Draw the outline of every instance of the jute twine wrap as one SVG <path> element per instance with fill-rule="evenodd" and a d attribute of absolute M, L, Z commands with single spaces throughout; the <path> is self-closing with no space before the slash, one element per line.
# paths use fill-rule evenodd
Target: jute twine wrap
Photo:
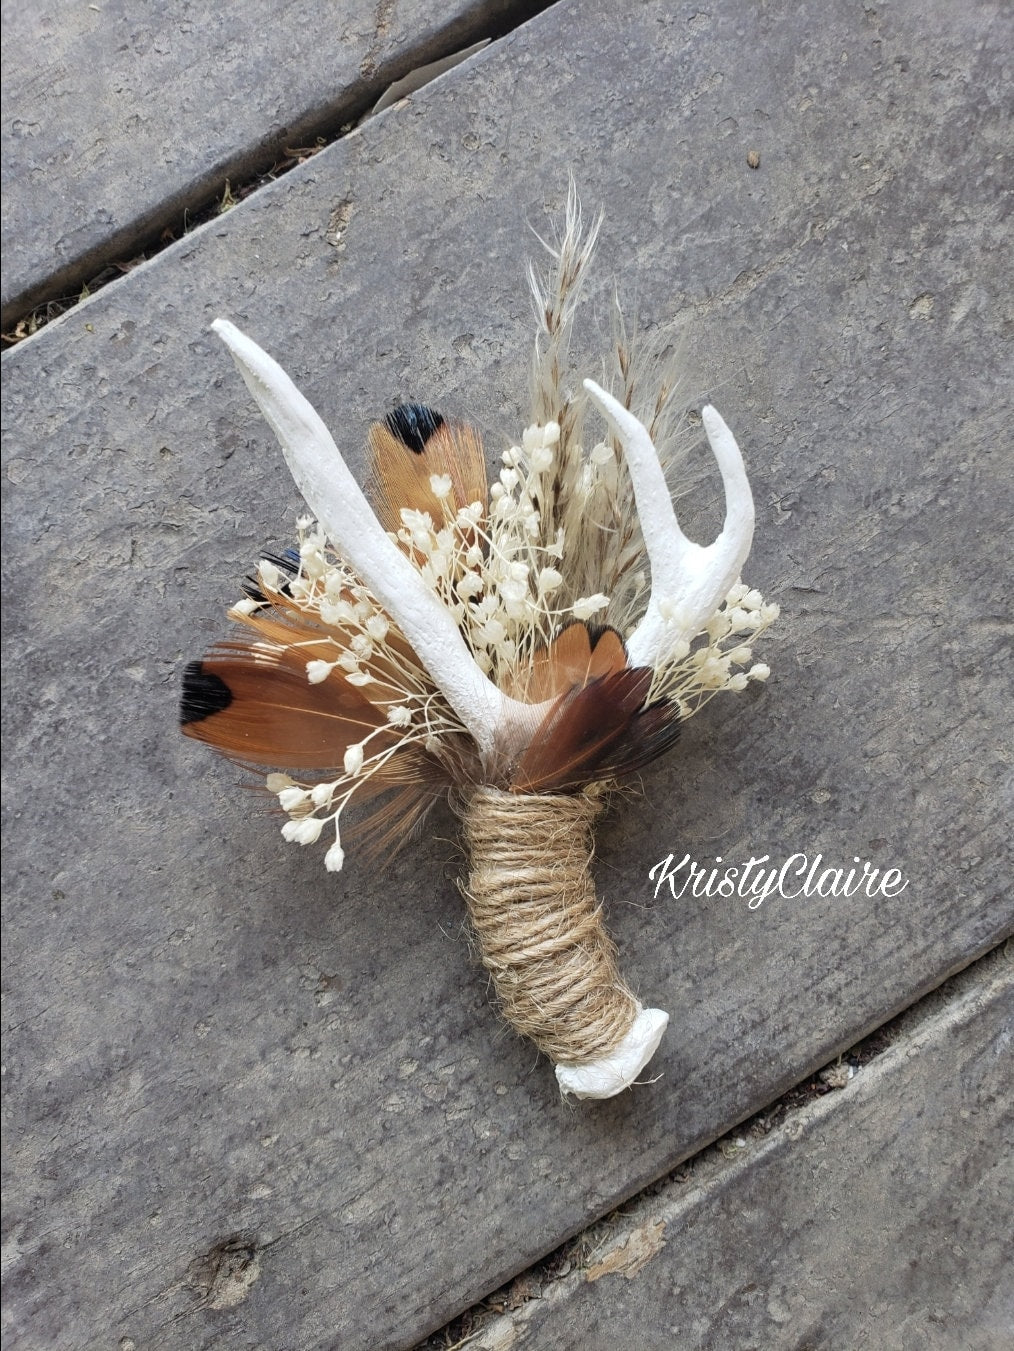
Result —
<path fill-rule="evenodd" d="M 617 972 L 614 947 L 603 926 L 590 869 L 593 852 L 593 823 L 603 804 L 600 796 L 589 792 L 572 795 L 516 795 L 485 787 L 477 789 L 462 813 L 471 866 L 467 884 L 462 886 L 484 965 L 491 974 L 506 1020 L 558 1064 L 585 1064 L 614 1049 L 633 1024 L 639 1005 Z"/>

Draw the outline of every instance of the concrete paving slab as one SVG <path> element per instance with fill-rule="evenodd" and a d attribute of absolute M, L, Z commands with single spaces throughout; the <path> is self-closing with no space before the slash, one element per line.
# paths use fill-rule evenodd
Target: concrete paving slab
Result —
<path fill-rule="evenodd" d="M 489 1324 L 469 1345 L 476 1351 L 574 1347 L 596 1351 L 636 1345 L 639 1351 L 705 1351 L 752 1347 L 780 1350 L 874 1347 L 879 1351 L 1000 1351 L 1014 1343 L 1014 1293 L 1010 1284 L 1009 1218 L 1014 1208 L 1014 1117 L 1009 1070 L 1014 1012 L 1014 969 L 1009 958 L 985 959 L 949 1000 L 927 1014 L 843 1089 L 804 1107 L 762 1142 L 729 1140 L 732 1160 L 704 1158 L 686 1183 L 671 1182 L 661 1194 L 630 1208 L 612 1233 L 601 1240 L 588 1262 Z"/>
<path fill-rule="evenodd" d="M 2 125 L 3 197 L 0 213 L 3 252 L 2 321 L 4 330 L 39 301 L 76 293 L 109 263 L 127 263 L 164 228 L 182 231 L 184 214 L 223 194 L 225 183 L 266 171 L 291 148 L 313 147 L 317 134 L 334 135 L 343 122 L 361 115 L 386 87 L 414 67 L 511 27 L 538 6 L 506 0 L 461 0 L 437 6 L 424 0 L 358 0 L 337 7 L 318 0 L 296 6 L 236 0 L 199 7 L 186 0 L 140 6 L 120 0 L 89 4 L 52 0 L 29 4 L 3 2 Z"/>
<path fill-rule="evenodd" d="M 1003 859 L 1004 533 L 1010 514 L 1001 471 L 1010 365 L 1003 334 L 1002 7 L 899 2 L 886 15 L 786 2 L 749 13 L 647 3 L 627 13 L 595 0 L 555 9 L 62 318 L 5 357 L 7 851 L 7 1330 L 10 1346 L 405 1347 L 721 1133 L 999 940 L 1013 923 Z M 599 876 L 626 972 L 642 996 L 674 1014 L 654 1085 L 592 1108 L 560 1103 L 546 1065 L 500 1028 L 463 940 L 449 817 L 383 874 L 352 860 L 336 880 L 316 852 L 287 846 L 234 772 L 176 735 L 179 669 L 222 632 L 222 607 L 266 542 L 287 543 L 299 506 L 273 443 L 207 325 L 225 313 L 285 360 L 358 465 L 367 419 L 409 395 L 516 434 L 525 400 L 531 320 L 523 276 L 532 236 L 563 203 L 572 170 L 588 206 L 607 210 L 583 344 L 593 374 L 607 336 L 611 275 L 649 330 L 687 319 L 688 403 L 713 397 L 744 443 L 760 512 L 749 578 L 785 605 L 768 651 L 775 674 L 759 699 L 714 703 L 601 832 Z M 796 854 L 900 868 L 910 883 L 896 898 L 772 899 L 756 910 L 717 897 L 654 897 L 648 869 L 677 849 L 700 861 Z"/>

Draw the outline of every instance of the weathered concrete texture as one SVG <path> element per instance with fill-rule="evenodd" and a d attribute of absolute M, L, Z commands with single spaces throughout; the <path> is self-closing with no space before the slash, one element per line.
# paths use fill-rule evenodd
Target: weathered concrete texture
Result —
<path fill-rule="evenodd" d="M 691 5 L 563 4 L 16 348 L 5 361 L 7 513 L 7 931 L 8 1293 L 10 1346 L 238 1348 L 408 1345 L 716 1136 L 996 942 L 1013 924 L 1001 803 L 1004 615 L 1006 390 L 1001 6 L 899 0 L 887 14 L 792 0 L 709 15 Z M 709 393 L 743 440 L 758 505 L 758 535 L 747 576 L 786 608 L 765 649 L 775 675 L 754 697 L 716 699 L 601 831 L 599 875 L 626 971 L 642 997 L 674 1015 L 652 1085 L 599 1106 L 561 1104 L 547 1066 L 500 1028 L 464 942 L 447 816 L 382 874 L 352 859 L 338 879 L 324 874 L 320 849 L 288 846 L 235 771 L 179 738 L 174 725 L 180 666 L 223 632 L 222 609 L 266 541 L 288 540 L 298 507 L 276 448 L 207 323 L 226 313 L 282 358 L 350 449 L 362 442 L 366 419 L 407 395 L 518 432 L 532 327 L 523 274 L 532 234 L 564 203 L 568 172 L 607 215 L 580 345 L 599 356 L 607 339 L 611 275 L 648 328 L 690 317 L 688 402 Z M 703 862 L 806 854 L 899 868 L 910 882 L 898 897 L 742 901 L 652 893 L 647 870 L 677 850 Z"/>
<path fill-rule="evenodd" d="M 603 1351 L 635 1345 L 639 1351 L 705 1351 L 762 1346 L 766 1351 L 871 1347 L 881 1351 L 1000 1351 L 1014 1344 L 1014 1292 L 1010 1280 L 1009 1227 L 1014 1205 L 1014 1118 L 1009 1075 L 1014 1019 L 1014 976 L 1010 957 L 983 962 L 942 1007 L 937 1007 L 845 1088 L 796 1113 L 760 1145 L 743 1139 L 734 1162 L 705 1159 L 686 1184 L 671 1182 L 663 1193 L 627 1210 L 621 1225 L 597 1248 L 588 1266 L 542 1289 L 541 1296 L 498 1319 L 470 1344 L 477 1351 L 569 1347 Z"/>
<path fill-rule="evenodd" d="M 1 322 L 5 328 L 37 302 L 76 292 L 108 262 L 127 262 L 155 230 L 181 227 L 183 213 L 221 192 L 225 181 L 265 171 L 290 148 L 311 145 L 321 130 L 334 134 L 346 119 L 360 115 L 390 84 L 414 67 L 505 28 L 538 7 L 523 0 L 461 0 L 436 6 L 429 0 L 363 0 L 337 5 L 318 0 L 298 5 L 249 0 L 203 5 L 181 0 L 139 6 L 126 0 L 103 0 L 103 4 L 3 1 L 2 123 L 3 199 L 0 214 L 4 263 Z"/>

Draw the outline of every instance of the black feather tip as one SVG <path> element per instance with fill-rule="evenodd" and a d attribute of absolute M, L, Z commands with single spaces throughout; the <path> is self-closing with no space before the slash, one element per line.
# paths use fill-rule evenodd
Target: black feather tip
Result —
<path fill-rule="evenodd" d="M 202 661 L 188 662 L 183 674 L 183 687 L 180 709 L 180 725 L 200 721 L 229 707 L 233 699 L 232 692 L 220 677 L 205 670 Z"/>
<path fill-rule="evenodd" d="M 422 454 L 429 439 L 445 421 L 441 414 L 423 405 L 415 403 L 406 403 L 398 406 L 386 416 L 385 421 L 388 430 L 407 448 L 418 454 Z"/>

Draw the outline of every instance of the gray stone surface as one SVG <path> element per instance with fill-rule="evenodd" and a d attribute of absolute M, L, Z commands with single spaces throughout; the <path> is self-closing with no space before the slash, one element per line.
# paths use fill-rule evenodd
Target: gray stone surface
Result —
<path fill-rule="evenodd" d="M 101 5 L 52 0 L 29 4 L 3 0 L 2 123 L 3 199 L 0 211 L 4 263 L 1 322 L 5 328 L 37 302 L 77 292 L 109 262 L 125 263 L 167 225 L 179 233 L 185 212 L 222 193 L 226 182 L 266 171 L 292 147 L 312 146 L 318 132 L 334 134 L 349 117 L 358 117 L 390 83 L 417 65 L 508 27 L 513 11 L 531 12 L 524 0 L 460 0 L 438 6 L 427 0 L 360 0 L 335 6 L 320 0 L 298 6 L 253 0 L 200 5 L 184 0 L 163 3 L 104 0 Z"/>
<path fill-rule="evenodd" d="M 785 1 L 749 11 L 588 1 L 555 9 L 74 310 L 5 357 L 6 845 L 6 1328 L 11 1347 L 342 1348 L 406 1346 L 721 1133 L 992 945 L 1012 927 L 1003 808 L 1004 535 L 1011 509 L 1002 474 L 1011 363 L 1003 329 L 1002 6 L 897 3 L 884 13 Z M 607 213 L 583 331 L 592 373 L 607 339 L 611 276 L 648 329 L 687 319 L 688 403 L 711 396 L 741 436 L 758 502 L 758 535 L 747 576 L 785 607 L 765 649 L 775 674 L 756 697 L 715 701 L 600 832 L 599 877 L 625 970 L 642 996 L 674 1015 L 652 1085 L 602 1105 L 561 1104 L 546 1064 L 500 1028 L 462 936 L 452 821 L 445 815 L 384 873 L 352 860 L 339 879 L 324 874 L 320 851 L 288 847 L 237 772 L 177 736 L 179 668 L 223 632 L 222 610 L 265 542 L 287 541 L 299 508 L 277 451 L 207 324 L 226 313 L 285 361 L 359 465 L 366 419 L 408 395 L 516 432 L 524 402 L 532 319 L 522 273 L 538 227 L 562 206 L 571 170 L 587 204 Z M 807 853 L 901 868 L 910 884 L 895 900 L 772 900 L 757 911 L 721 898 L 653 898 L 647 870 L 677 848 L 702 861 Z"/>
<path fill-rule="evenodd" d="M 800 1110 L 760 1144 L 751 1139 L 725 1142 L 732 1159 L 704 1157 L 685 1182 L 671 1182 L 661 1194 L 628 1210 L 614 1232 L 602 1238 L 586 1264 L 490 1325 L 470 1345 L 477 1351 L 574 1347 L 595 1351 L 637 1346 L 638 1351 L 722 1351 L 759 1346 L 767 1351 L 875 1347 L 879 1351 L 1003 1351 L 1014 1343 L 1014 1293 L 1010 1280 L 1009 1226 L 1014 1204 L 1014 1121 L 1009 1072 L 1014 1006 L 1014 969 L 1009 956 L 982 962 L 946 1003 L 941 1001 L 848 1085 Z"/>

